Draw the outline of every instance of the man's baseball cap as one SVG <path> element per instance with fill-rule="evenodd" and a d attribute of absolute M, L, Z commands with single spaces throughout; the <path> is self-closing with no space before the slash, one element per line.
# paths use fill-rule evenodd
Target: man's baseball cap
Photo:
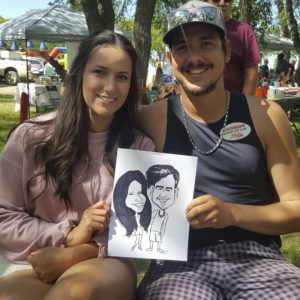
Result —
<path fill-rule="evenodd" d="M 193 0 L 186 3 L 174 11 L 167 15 L 167 31 L 164 35 L 163 40 L 166 44 L 171 44 L 172 35 L 179 27 L 195 24 L 203 24 L 212 26 L 222 34 L 222 36 L 226 37 L 226 29 L 222 11 L 220 8 L 205 2 Z"/>
<path fill-rule="evenodd" d="M 167 74 L 162 74 L 160 78 L 160 84 L 175 84 L 175 83 L 172 78 L 171 75 Z"/>

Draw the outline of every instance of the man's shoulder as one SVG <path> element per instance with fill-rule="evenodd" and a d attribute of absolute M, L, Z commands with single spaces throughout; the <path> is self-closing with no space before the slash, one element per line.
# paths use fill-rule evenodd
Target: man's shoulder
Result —
<path fill-rule="evenodd" d="M 227 32 L 241 32 L 248 31 L 253 32 L 253 31 L 250 25 L 244 22 L 237 21 L 233 19 L 230 19 L 227 23 L 226 21 L 226 26 Z"/>
<path fill-rule="evenodd" d="M 153 104 L 147 105 L 143 105 L 139 107 L 138 114 L 139 119 L 146 117 L 147 118 L 151 117 L 157 118 L 159 115 L 164 113 L 165 110 L 166 112 L 168 99 L 163 99 L 162 101 L 154 102 Z"/>
<path fill-rule="evenodd" d="M 167 120 L 167 109 L 168 101 L 167 99 L 149 105 L 140 107 L 138 114 L 138 125 L 142 131 L 149 135 L 153 140 L 155 144 L 158 151 L 162 151 L 161 150 L 164 144 L 165 133 Z"/>

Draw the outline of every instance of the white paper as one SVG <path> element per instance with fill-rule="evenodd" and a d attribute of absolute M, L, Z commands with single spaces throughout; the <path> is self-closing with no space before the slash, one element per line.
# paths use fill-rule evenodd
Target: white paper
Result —
<path fill-rule="evenodd" d="M 126 149 L 118 149 L 115 174 L 112 208 L 112 215 L 110 219 L 108 249 L 108 256 L 171 260 L 187 261 L 189 226 L 185 214 L 186 207 L 193 197 L 197 163 L 197 157 Z M 154 177 L 149 170 L 154 170 L 158 177 Z M 175 181 L 179 178 L 177 188 Z M 151 178 L 154 180 L 151 185 Z"/>

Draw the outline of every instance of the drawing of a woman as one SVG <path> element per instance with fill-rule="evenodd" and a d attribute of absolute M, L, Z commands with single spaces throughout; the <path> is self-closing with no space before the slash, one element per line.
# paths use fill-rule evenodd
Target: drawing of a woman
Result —
<path fill-rule="evenodd" d="M 147 183 L 143 173 L 137 170 L 125 172 L 118 180 L 114 190 L 113 198 L 116 215 L 120 222 L 126 229 L 126 236 L 136 235 L 135 242 L 131 250 L 133 251 L 138 245 L 138 249 L 142 250 L 141 246 L 142 242 L 143 230 L 147 231 L 151 220 L 151 203 L 147 195 Z"/>

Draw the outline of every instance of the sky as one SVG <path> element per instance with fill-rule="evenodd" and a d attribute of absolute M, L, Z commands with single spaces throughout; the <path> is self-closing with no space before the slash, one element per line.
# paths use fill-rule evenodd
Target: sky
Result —
<path fill-rule="evenodd" d="M 0 16 L 1 16 L 6 19 L 9 19 L 13 18 L 18 17 L 33 9 L 44 9 L 48 7 L 48 2 L 49 4 L 50 0 L 0 0 Z"/>

